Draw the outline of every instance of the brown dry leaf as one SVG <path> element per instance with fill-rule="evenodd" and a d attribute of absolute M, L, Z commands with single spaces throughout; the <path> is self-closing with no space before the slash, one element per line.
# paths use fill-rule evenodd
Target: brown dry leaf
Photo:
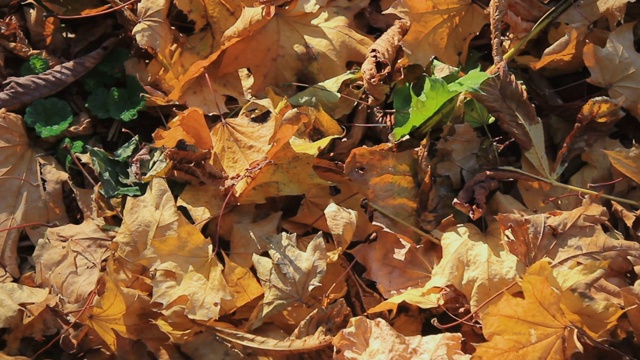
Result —
<path fill-rule="evenodd" d="M 605 262 L 596 263 L 599 267 L 586 264 L 578 267 L 579 271 L 576 268 L 568 270 L 576 277 L 575 272 L 582 272 L 579 279 L 575 279 L 576 283 L 572 287 L 562 293 L 561 303 L 565 310 L 579 317 L 583 328 L 592 338 L 597 339 L 610 338 L 610 333 L 616 324 L 616 319 L 625 312 L 618 305 L 619 300 L 614 301 L 601 300 L 597 297 L 602 294 L 593 285 L 597 280 L 605 276 L 605 271 L 608 264 Z M 561 280 L 562 270 L 554 271 L 554 276 Z M 596 274 L 585 271 L 587 270 L 594 270 L 595 267 Z M 618 291 L 617 297 L 620 296 Z"/>
<path fill-rule="evenodd" d="M 481 144 L 481 140 L 471 126 L 465 123 L 453 125 L 452 130 L 456 132 L 450 136 L 445 136 L 438 142 L 436 158 L 433 161 L 436 169 L 435 174 L 443 176 L 448 176 L 451 180 L 454 189 L 458 189 L 462 187 L 463 181 L 468 182 L 480 171 L 481 164 L 478 157 Z"/>
<path fill-rule="evenodd" d="M 367 278 L 375 281 L 380 292 L 384 298 L 390 298 L 412 288 L 422 288 L 431 278 L 433 269 L 440 257 L 438 251 L 427 246 L 414 244 L 411 240 L 403 236 L 385 229 L 377 232 L 377 237 L 374 242 L 361 244 L 354 249 L 349 251 L 368 270 L 363 274 Z"/>
<path fill-rule="evenodd" d="M 143 0 L 138 4 L 137 13 L 139 21 L 133 29 L 132 34 L 136 39 L 139 46 L 143 48 L 150 48 L 160 56 L 164 57 L 173 40 L 173 37 L 167 16 L 170 4 L 170 0 Z"/>
<path fill-rule="evenodd" d="M 24 307 L 27 304 L 32 304 L 44 301 L 49 293 L 47 289 L 36 288 L 14 283 L 0 283 L 0 308 L 2 309 L 0 317 L 0 328 L 5 328 L 12 327 L 19 324 L 23 321 Z"/>
<path fill-rule="evenodd" d="M 175 6 L 179 9 L 193 22 L 194 30 L 197 32 L 201 31 L 203 27 L 207 24 L 207 19 L 206 4 L 204 0 L 174 0 Z M 219 10 L 228 10 L 223 6 L 218 6 Z M 213 3 L 211 0 L 209 3 Z"/>
<path fill-rule="evenodd" d="M 588 28 L 587 25 L 567 25 L 563 24 L 554 32 L 561 35 L 556 39 L 552 41 L 552 45 L 547 48 L 543 53 L 541 57 L 538 61 L 529 64 L 532 69 L 537 70 L 542 68 L 551 69 L 556 69 L 564 73 L 569 73 L 579 70 L 583 65 L 582 55 L 584 46 L 588 43 L 586 37 Z M 550 37 L 553 35 L 550 31 Z"/>
<path fill-rule="evenodd" d="M 84 56 L 64 63 L 37 75 L 30 75 L 17 78 L 13 77 L 8 77 L 2 85 L 6 85 L 0 95 L 0 108 L 10 108 L 29 104 L 38 99 L 44 98 L 54 94 L 66 87 L 84 75 L 98 64 L 106 55 L 117 42 L 117 38 L 113 38 L 103 43 L 101 47 L 94 51 Z"/>
<path fill-rule="evenodd" d="M 314 161 L 319 152 L 327 146 L 330 141 L 343 133 L 339 125 L 326 114 L 307 107 L 288 110 L 281 118 L 278 114 L 270 120 L 276 123 L 276 130 L 269 140 L 270 146 L 264 157 L 250 165 L 246 172 L 251 176 L 246 176 L 237 183 L 234 190 L 240 204 L 256 203 L 263 203 L 269 197 L 304 194 L 310 192 L 315 186 L 326 186 L 330 184 L 318 176 L 313 168 Z M 285 110 L 290 107 L 287 103 L 282 109 Z"/>
<path fill-rule="evenodd" d="M 279 236 L 267 237 L 267 240 L 270 244 L 269 254 L 271 259 L 253 254 L 253 260 L 258 277 L 264 288 L 264 301 L 255 309 L 252 328 L 259 326 L 265 318 L 279 312 L 293 303 L 304 302 L 310 291 L 317 287 L 322 286 L 321 281 L 326 271 L 327 254 L 322 234 L 318 233 L 308 245 L 305 251 L 301 251 L 297 247 L 296 235 L 283 233 Z"/>
<path fill-rule="evenodd" d="M 34 252 L 33 257 L 37 273 L 36 279 L 41 286 L 51 288 L 54 294 L 59 294 L 68 305 L 74 305 L 84 301 L 95 287 L 97 282 L 101 275 L 101 263 L 110 255 L 109 248 L 112 239 L 99 229 L 97 224 L 89 220 L 79 225 L 71 224 L 55 228 L 48 229 L 44 237 L 38 243 Z"/>
<path fill-rule="evenodd" d="M 191 107 L 180 114 L 168 123 L 168 130 L 157 129 L 153 135 L 154 141 L 153 146 L 158 147 L 165 146 L 169 148 L 175 147 L 178 141 L 182 140 L 189 144 L 194 145 L 202 150 L 211 150 L 213 146 L 211 137 L 208 135 L 209 131 L 204 115 L 201 109 Z"/>
<path fill-rule="evenodd" d="M 627 176 L 638 184 L 640 184 L 640 147 L 637 143 L 632 148 L 628 149 L 608 150 L 602 150 L 607 156 L 613 167 L 614 167 L 622 173 Z"/>
<path fill-rule="evenodd" d="M 360 193 L 366 197 L 369 201 L 397 218 L 402 219 L 407 223 L 414 226 L 418 223 L 416 214 L 418 187 L 416 183 L 417 162 L 412 151 L 396 152 L 392 144 L 382 144 L 371 148 L 360 147 L 353 150 L 345 163 L 344 172 L 357 188 Z M 374 212 L 374 221 L 381 223 L 391 230 L 404 235 L 416 242 L 420 240 L 419 236 L 410 228 L 378 212 Z"/>
<path fill-rule="evenodd" d="M 436 265 L 431 274 L 432 278 L 423 288 L 428 289 L 434 287 L 444 287 L 452 285 L 463 293 L 469 301 L 472 311 L 477 310 L 478 306 L 515 281 L 524 270 L 523 264 L 513 255 L 503 248 L 500 226 L 496 223 L 491 223 L 485 235 L 472 224 L 459 225 L 445 232 L 441 238 L 443 253 L 442 260 Z"/>
<path fill-rule="evenodd" d="M 96 297 L 89 313 L 78 320 L 89 326 L 98 333 L 111 351 L 117 349 L 116 334 L 131 339 L 166 341 L 166 337 L 153 322 L 161 314 L 151 310 L 149 298 L 137 291 L 120 285 L 110 274 L 111 270 L 101 276 L 104 283 L 104 291 L 101 296 Z M 111 263 L 107 267 L 112 268 Z"/>
<path fill-rule="evenodd" d="M 208 330 L 191 336 L 182 343 L 180 347 L 180 352 L 187 355 L 192 359 L 208 359 L 245 360 L 246 356 L 236 349 L 228 345 L 228 344 L 225 340 L 220 338 L 213 330 Z"/>
<path fill-rule="evenodd" d="M 367 313 L 373 313 L 391 310 L 394 315 L 399 305 L 404 302 L 426 309 L 435 308 L 440 306 L 443 302 L 443 298 L 440 293 L 441 289 L 439 288 L 431 288 L 427 289 L 423 288 L 412 288 L 398 295 L 392 297 L 368 309 L 367 308 Z"/>
<path fill-rule="evenodd" d="M 563 290 L 554 275 L 548 261 L 539 261 L 528 269 L 521 282 L 524 299 L 513 297 L 507 294 L 488 308 L 482 317 L 483 323 L 483 332 L 489 342 L 478 345 L 476 355 L 479 359 L 503 359 L 516 357 L 523 359 L 564 359 L 582 348 L 576 337 L 578 329 L 584 330 L 596 339 L 613 324 L 622 311 L 616 306 L 583 298 L 578 294 Z"/>
<path fill-rule="evenodd" d="M 634 333 L 635 339 L 640 339 L 640 290 L 637 285 L 626 287 L 621 289 L 620 293 L 624 304 L 624 308 L 627 309 L 626 314 L 629 319 L 629 324 Z"/>
<path fill-rule="evenodd" d="M 63 211 L 56 214 L 56 210 L 62 210 L 57 204 L 54 191 L 55 185 L 48 189 L 44 187 L 41 170 L 47 164 L 55 164 L 54 160 L 47 156 L 38 156 L 42 151 L 31 147 L 21 116 L 0 110 L 0 157 L 3 161 L 0 165 L 0 176 L 2 183 L 2 190 L 5 196 L 0 205 L 0 229 L 5 230 L 0 233 L 0 247 L 2 251 L 0 259 L 0 263 L 4 269 L 14 277 L 20 277 L 20 272 L 18 268 L 17 249 L 21 229 L 9 229 L 20 224 L 57 221 L 64 224 L 67 220 Z"/>
<path fill-rule="evenodd" d="M 426 336 L 411 336 L 407 337 L 395 331 L 388 323 L 381 319 L 370 320 L 364 317 L 355 317 L 350 320 L 347 328 L 343 330 L 334 338 L 333 343 L 335 347 L 334 359 L 371 359 L 375 360 L 394 359 L 446 359 L 453 360 L 470 359 L 471 355 L 466 355 L 461 351 L 462 335 L 455 333 L 448 333 Z"/>
<path fill-rule="evenodd" d="M 545 214 L 538 215 L 506 214 L 499 215 L 497 219 L 505 231 L 507 241 L 507 247 L 511 250 L 520 258 L 525 259 L 525 263 L 529 264 L 545 257 L 554 260 L 559 260 L 568 257 L 580 259 L 578 255 L 599 252 L 599 258 L 604 259 L 617 256 L 616 254 L 632 254 L 637 258 L 640 245 L 634 242 L 614 239 L 605 233 L 601 227 L 608 221 L 608 211 L 600 205 L 593 203 L 587 198 L 581 206 L 569 211 L 551 211 Z M 589 259 L 586 255 L 583 259 Z"/>
<path fill-rule="evenodd" d="M 344 66 L 350 61 L 359 62 L 364 60 L 367 48 L 372 41 L 350 28 L 350 19 L 345 17 L 362 6 L 361 2 L 345 5 L 335 1 L 328 7 L 320 8 L 311 14 L 295 7 L 284 8 L 271 6 L 245 7 L 239 20 L 226 31 L 222 40 L 223 44 L 223 52 L 214 54 L 201 63 L 194 64 L 194 68 L 181 79 L 184 85 L 177 89 L 175 95 L 180 94 L 188 87 L 188 83 L 202 74 L 206 67 L 214 72 L 210 78 L 214 82 L 234 76 L 239 83 L 238 69 L 249 68 L 254 79 L 250 90 L 255 94 L 261 93 L 269 86 L 280 86 L 295 79 L 308 84 L 318 82 L 341 74 L 348 69 Z M 256 53 L 262 54 L 257 58 Z"/>
<path fill-rule="evenodd" d="M 489 20 L 483 9 L 469 0 L 440 0 L 425 2 L 417 2 L 409 0 L 398 0 L 385 12 L 395 14 L 411 22 L 411 28 L 402 41 L 402 45 L 405 49 L 409 62 L 426 66 L 434 56 L 443 62 L 452 66 L 457 66 L 465 63 L 469 42 Z"/>
<path fill-rule="evenodd" d="M 249 0 L 199 0 L 203 2 L 205 9 L 207 22 L 211 28 L 211 30 L 214 40 L 214 49 L 217 50 L 223 43 L 223 35 L 240 17 L 244 8 L 248 6 L 254 6 L 255 1 Z"/>
<path fill-rule="evenodd" d="M 172 236 L 177 236 L 179 215 L 171 192 L 165 180 L 158 178 L 152 180 L 144 196 L 129 199 L 125 205 L 122 225 L 114 241 L 118 246 L 117 253 L 129 262 L 143 261 L 143 265 L 148 260 L 141 258 L 142 253 L 148 248 L 152 240 Z"/>
<path fill-rule="evenodd" d="M 550 165 L 545 150 L 544 132 L 542 122 L 537 116 L 533 105 L 529 100 L 524 87 L 518 83 L 514 76 L 507 71 L 506 65 L 502 64 L 499 68 L 498 76 L 484 82 L 481 86 L 482 93 L 474 93 L 472 97 L 481 103 L 498 119 L 499 126 L 511 135 L 519 145 L 523 153 L 523 161 L 528 160 L 539 174 L 549 179 L 553 179 L 558 175 L 555 168 L 553 174 L 550 169 Z"/>
<path fill-rule="evenodd" d="M 635 51 L 633 30 L 636 23 L 628 23 L 621 26 L 609 35 L 605 49 L 592 44 L 585 45 L 583 57 L 585 63 L 592 75 L 587 81 L 595 85 L 608 89 L 611 98 L 616 99 L 622 98 L 623 107 L 631 112 L 636 118 L 640 119 L 640 53 Z"/>
<path fill-rule="evenodd" d="M 58 318 L 56 309 L 58 308 L 59 297 L 50 294 L 45 297 L 45 299 L 37 303 L 30 303 L 40 296 L 38 291 L 29 291 L 33 288 L 22 288 L 22 285 L 18 285 L 19 289 L 29 290 L 22 293 L 25 295 L 29 294 L 30 299 L 27 302 L 20 305 L 22 316 L 12 323 L 17 325 L 8 330 L 4 338 L 6 346 L 3 349 L 1 354 L 10 355 L 23 353 L 20 349 L 24 344 L 25 338 L 35 338 L 37 339 L 56 334 L 62 328 Z M 10 293 L 14 286 L 8 286 L 0 291 Z M 10 310 L 15 304 L 6 305 L 3 300 L 3 309 Z M 12 299 L 17 294 L 9 294 Z M 13 284 L 2 284 L 1 286 Z"/>
<path fill-rule="evenodd" d="M 489 306 L 482 316 L 483 324 L 483 333 L 489 341 L 477 346 L 477 350 L 474 356 L 480 359 L 509 359 L 513 358 L 524 359 L 567 359 L 581 347 L 576 343 L 574 323 L 577 319 L 574 315 L 565 313 L 561 306 L 561 295 L 558 289 L 558 285 L 547 262 L 538 262 L 530 268 L 523 277 L 521 283 L 524 299 L 516 298 L 506 293 L 497 303 Z"/>
<path fill-rule="evenodd" d="M 407 20 L 398 21 L 381 36 L 376 41 L 369 49 L 367 57 L 362 66 L 362 75 L 365 89 L 372 98 L 371 105 L 375 105 L 381 103 L 389 93 L 390 89 L 389 83 L 390 81 L 389 77 L 396 61 L 396 53 L 399 49 L 401 40 L 408 32 L 410 24 Z"/>
<path fill-rule="evenodd" d="M 342 181 L 333 181 L 333 189 L 340 192 L 332 197 L 331 188 L 320 186 L 316 187 L 306 194 L 301 206 L 296 216 L 287 220 L 287 228 L 304 226 L 305 230 L 311 227 L 327 232 L 331 232 L 327 223 L 325 211 L 330 204 L 335 203 L 346 209 L 355 210 L 357 215 L 356 229 L 353 235 L 354 239 L 363 239 L 374 231 L 374 226 L 367 220 L 367 215 L 360 205 L 362 199 L 359 194 L 354 185 L 349 182 L 342 179 Z"/>

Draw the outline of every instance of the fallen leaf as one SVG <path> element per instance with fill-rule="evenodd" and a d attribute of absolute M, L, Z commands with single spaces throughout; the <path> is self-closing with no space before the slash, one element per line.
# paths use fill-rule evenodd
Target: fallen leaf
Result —
<path fill-rule="evenodd" d="M 157 147 L 165 146 L 168 148 L 174 148 L 180 140 L 197 147 L 202 150 L 211 150 L 213 146 L 211 138 L 208 134 L 209 130 L 206 123 L 202 110 L 192 107 L 183 112 L 168 123 L 168 130 L 157 129 L 153 136 L 155 141 L 153 145 Z"/>
<path fill-rule="evenodd" d="M 153 262 L 151 269 L 156 275 L 151 283 L 154 287 L 152 301 L 162 303 L 162 310 L 177 305 L 184 306 L 186 315 L 191 319 L 205 321 L 214 320 L 221 316 L 222 302 L 235 300 L 223 274 L 223 266 L 212 253 L 213 247 L 210 240 L 206 239 L 195 227 L 187 222 L 183 217 L 179 217 L 176 235 L 153 239 L 148 248 L 143 254 L 145 258 Z M 248 283 L 235 285 L 249 289 L 258 285 L 254 278 L 254 284 Z M 252 277 L 242 277 L 250 282 Z M 234 306 L 230 304 L 229 309 Z"/>
<path fill-rule="evenodd" d="M 171 30 L 167 16 L 170 4 L 169 0 L 142 0 L 138 5 L 137 14 L 139 21 L 132 30 L 132 34 L 140 47 L 153 49 L 159 56 L 164 57 L 168 48 L 173 40 Z"/>
<path fill-rule="evenodd" d="M 141 255 L 149 246 L 152 240 L 169 236 L 176 236 L 178 229 L 178 212 L 173 197 L 165 180 L 157 178 L 152 180 L 145 194 L 140 197 L 129 199 L 124 207 L 124 220 L 114 241 L 118 246 L 117 253 L 129 262 L 136 262 L 142 260 Z"/>
<path fill-rule="evenodd" d="M 524 299 L 519 298 L 506 294 L 498 301 L 489 306 L 482 316 L 483 333 L 489 342 L 477 345 L 477 350 L 474 356 L 479 359 L 507 359 L 511 358 L 528 359 L 567 359 L 581 347 L 576 338 L 575 315 L 565 313 L 561 306 L 561 295 L 557 288 L 557 283 L 551 274 L 551 268 L 547 262 L 539 262 L 528 269 L 521 282 Z"/>
<path fill-rule="evenodd" d="M 445 232 L 441 238 L 443 253 L 441 261 L 436 265 L 431 274 L 431 279 L 423 288 L 427 289 L 434 287 L 444 287 L 452 285 L 463 293 L 469 301 L 472 312 L 487 300 L 515 281 L 524 270 L 523 264 L 513 255 L 503 248 L 501 230 L 497 223 L 491 223 L 485 235 L 472 224 L 459 225 Z"/>
<path fill-rule="evenodd" d="M 51 288 L 53 293 L 61 296 L 67 305 L 76 305 L 84 301 L 94 289 L 101 274 L 102 261 L 109 257 L 109 247 L 111 243 L 111 238 L 99 229 L 98 225 L 89 220 L 80 225 L 71 224 L 55 228 L 48 229 L 44 237 L 37 244 L 32 258 L 36 264 L 37 276 L 38 281 L 42 286 Z"/>
<path fill-rule="evenodd" d="M 417 206 L 416 202 L 418 190 L 415 178 L 417 161 L 412 151 L 396 152 L 391 144 L 383 144 L 371 148 L 361 147 L 354 149 L 345 163 L 344 172 L 356 186 L 359 192 L 375 205 L 385 210 L 385 212 L 396 218 L 404 220 L 407 224 L 416 226 L 417 222 L 416 210 Z M 374 212 L 374 221 L 381 223 L 391 230 L 404 235 L 417 242 L 421 239 L 411 228 L 382 213 Z"/>
<path fill-rule="evenodd" d="M 364 59 L 367 47 L 371 44 L 371 40 L 350 28 L 350 20 L 342 14 L 352 11 L 333 4 L 312 13 L 301 11 L 294 7 L 286 8 L 276 8 L 271 6 L 245 7 L 240 18 L 223 36 L 223 50 L 219 55 L 211 56 L 183 79 L 185 85 L 203 72 L 205 67 L 210 66 L 215 72 L 211 78 L 216 80 L 228 76 L 238 78 L 238 70 L 244 68 L 250 69 L 254 81 L 251 88 L 253 94 L 259 94 L 269 86 L 280 86 L 295 79 L 308 84 L 316 83 L 344 73 L 348 61 L 360 62 Z M 359 3 L 349 5 L 357 9 Z M 261 53 L 260 58 L 252 55 L 256 53 Z M 288 66 L 278 66 L 286 62 Z"/>
<path fill-rule="evenodd" d="M 364 243 L 349 251 L 367 270 L 363 275 L 368 279 L 375 281 L 378 289 L 385 299 L 399 294 L 411 288 L 422 288 L 431 278 L 433 269 L 440 257 L 437 250 L 424 245 L 417 245 L 407 238 L 385 229 L 377 232 L 377 240 L 371 243 Z"/>
<path fill-rule="evenodd" d="M 632 148 L 628 149 L 610 150 L 602 150 L 607 156 L 613 167 L 614 167 L 622 173 L 627 176 L 638 184 L 640 184 L 640 169 L 638 166 L 638 161 L 640 161 L 640 148 L 636 143 Z"/>
<path fill-rule="evenodd" d="M 31 146 L 21 117 L 3 110 L 0 114 L 0 158 L 3 162 L 0 166 L 0 176 L 3 182 L 2 188 L 6 195 L 0 205 L 0 229 L 5 230 L 0 233 L 0 247 L 2 251 L 0 259 L 0 263 L 4 269 L 14 277 L 19 277 L 17 250 L 21 229 L 13 227 L 29 223 L 46 223 L 53 221 L 66 222 L 66 214 L 62 213 L 57 215 L 50 210 L 60 209 L 55 204 L 53 196 L 47 190 L 42 182 L 40 168 L 46 164 L 53 164 L 54 160 L 49 157 L 39 155 L 42 151 Z"/>
<path fill-rule="evenodd" d="M 256 327 L 269 316 L 285 308 L 295 302 L 304 302 L 311 290 L 322 285 L 320 281 L 325 274 L 327 256 L 323 238 L 321 232 L 309 243 L 305 251 L 299 250 L 296 246 L 296 236 L 283 233 L 279 236 L 268 237 L 267 239 L 271 245 L 269 252 L 271 259 L 253 254 L 253 261 L 260 281 L 264 289 L 264 298 L 261 304 L 256 309 L 256 317 L 252 327 Z"/>
<path fill-rule="evenodd" d="M 532 164 L 539 174 L 552 180 L 557 176 L 556 169 L 551 169 L 546 153 L 544 138 L 544 129 L 541 121 L 537 116 L 533 104 L 528 100 L 528 96 L 524 88 L 519 84 L 514 76 L 507 72 L 506 66 L 501 65 L 498 76 L 484 82 L 481 87 L 482 92 L 472 94 L 473 98 L 485 106 L 498 121 L 500 127 L 512 136 L 523 152 L 524 158 Z"/>
<path fill-rule="evenodd" d="M 462 334 L 448 333 L 426 336 L 404 336 L 393 329 L 388 323 L 381 319 L 370 320 L 364 317 L 356 317 L 349 320 L 347 328 L 343 330 L 334 338 L 333 343 L 335 347 L 334 359 L 373 359 L 377 360 L 388 359 L 470 359 L 471 355 L 465 355 L 461 350 Z"/>
<path fill-rule="evenodd" d="M 0 316 L 0 328 L 7 328 L 19 324 L 22 320 L 22 316 L 24 312 L 24 305 L 36 303 L 45 300 L 49 292 L 48 290 L 39 288 L 30 287 L 14 283 L 0 283 L 0 301 L 2 308 L 2 312 Z"/>
<path fill-rule="evenodd" d="M 102 276 L 104 283 L 104 293 L 96 298 L 88 314 L 78 320 L 86 324 L 96 331 L 112 351 L 117 348 L 116 339 L 116 333 L 124 337 L 132 339 L 161 339 L 166 341 L 166 337 L 153 322 L 160 314 L 151 310 L 149 298 L 132 289 L 122 287 L 107 273 Z"/>
<path fill-rule="evenodd" d="M 584 49 L 584 61 L 592 76 L 587 81 L 595 85 L 608 89 L 609 95 L 614 99 L 621 99 L 623 107 L 631 112 L 636 118 L 640 119 L 640 88 L 638 84 L 640 80 L 640 55 L 633 46 L 634 37 L 633 30 L 635 23 L 628 23 L 619 27 L 609 35 L 605 49 L 592 44 L 587 44 Z"/>
<path fill-rule="evenodd" d="M 410 21 L 411 26 L 407 34 L 403 39 L 402 43 L 410 63 L 426 66 L 434 56 L 445 63 L 454 66 L 465 63 L 467 55 L 469 42 L 488 21 L 486 13 L 477 5 L 470 0 L 457 0 L 453 1 L 441 0 L 430 2 L 416 2 L 404 0 L 397 0 L 385 13 L 392 13 Z"/>

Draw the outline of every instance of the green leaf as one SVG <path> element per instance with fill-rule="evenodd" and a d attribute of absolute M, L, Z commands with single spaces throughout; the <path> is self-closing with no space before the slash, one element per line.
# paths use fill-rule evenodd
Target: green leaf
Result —
<path fill-rule="evenodd" d="M 49 68 L 49 64 L 47 60 L 40 56 L 34 55 L 36 56 L 31 56 L 29 59 L 29 64 L 31 68 L 35 73 L 36 74 L 40 74 L 48 70 Z"/>
<path fill-rule="evenodd" d="M 474 128 L 482 127 L 493 123 L 495 119 L 482 104 L 473 99 L 467 99 L 464 104 L 464 121 Z"/>
<path fill-rule="evenodd" d="M 418 97 L 413 90 L 415 85 L 402 87 L 396 90 L 394 97 L 394 107 L 396 111 L 395 124 L 393 134 L 396 139 L 398 139 L 409 134 L 415 129 L 419 127 L 421 133 L 425 133 L 446 118 L 453 109 L 450 102 L 455 101 L 454 98 L 464 92 L 480 92 L 479 86 L 490 76 L 476 68 L 464 76 L 456 80 L 449 84 L 443 79 L 435 77 L 426 77 L 423 90 Z M 407 117 L 407 91 L 411 99 L 409 108 Z M 445 104 L 449 104 L 448 106 L 444 107 Z"/>
<path fill-rule="evenodd" d="M 21 76 L 25 76 L 39 74 L 43 73 L 49 69 L 49 64 L 47 60 L 40 56 L 36 55 L 30 57 L 28 61 L 21 66 L 20 71 Z"/>
<path fill-rule="evenodd" d="M 480 86 L 484 81 L 491 77 L 490 76 L 478 68 L 471 71 L 464 76 L 449 85 L 449 89 L 460 92 L 470 92 L 481 93 Z"/>
<path fill-rule="evenodd" d="M 139 111 L 145 108 L 145 100 L 142 95 L 145 91 L 134 77 L 129 76 L 127 79 L 127 87 L 123 88 L 117 87 L 113 87 L 109 90 L 102 88 L 96 89 L 88 98 L 86 106 L 97 116 L 102 119 L 106 119 L 111 118 L 127 122 L 137 118 Z"/>
<path fill-rule="evenodd" d="M 63 146 L 67 145 L 69 148 L 71 153 L 74 154 L 82 153 L 85 149 L 85 142 L 81 140 L 72 140 L 69 138 L 65 138 L 60 144 L 58 148 L 57 155 L 58 159 L 60 159 L 65 165 L 66 170 L 69 171 L 69 169 L 73 160 L 70 155 L 69 152 L 63 149 Z"/>
<path fill-rule="evenodd" d="M 397 140 L 413 131 L 412 130 L 420 126 L 436 113 L 438 109 L 450 99 L 459 94 L 459 92 L 450 90 L 447 84 L 444 80 L 437 78 L 427 77 L 421 94 L 417 96 L 410 90 L 411 99 L 410 116 L 404 123 L 402 118 L 399 120 L 396 116 L 395 127 L 393 133 Z"/>
<path fill-rule="evenodd" d="M 123 48 L 115 48 L 94 68 L 80 79 L 86 90 L 92 92 L 100 88 L 111 87 L 123 79 L 125 72 L 123 64 L 130 56 L 130 51 Z"/>
<path fill-rule="evenodd" d="M 49 98 L 47 99 L 40 99 L 35 101 L 27 107 L 26 112 L 24 117 L 25 123 L 31 127 L 35 128 L 36 133 L 43 138 L 58 135 L 68 128 L 73 119 L 73 113 L 68 103 L 57 98 Z"/>
<path fill-rule="evenodd" d="M 108 198 L 126 195 L 131 196 L 142 195 L 145 185 L 132 177 L 129 171 L 129 158 L 137 149 L 138 139 L 135 137 L 112 155 L 98 148 L 88 147 L 92 162 L 92 166 L 100 179 L 102 187 L 101 192 Z"/>

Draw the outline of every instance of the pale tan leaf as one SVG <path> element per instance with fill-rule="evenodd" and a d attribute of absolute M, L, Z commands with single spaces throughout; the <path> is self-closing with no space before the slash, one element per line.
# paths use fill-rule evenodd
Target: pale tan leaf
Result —
<path fill-rule="evenodd" d="M 640 184 L 640 147 L 638 144 L 634 144 L 633 148 L 627 149 L 622 148 L 618 150 L 602 150 L 607 156 L 613 167 L 614 167 L 622 173 L 630 178 L 638 184 Z"/>
<path fill-rule="evenodd" d="M 591 77 L 586 80 L 595 85 L 608 89 L 611 99 L 621 99 L 623 107 L 631 112 L 636 118 L 640 119 L 640 54 L 634 48 L 634 23 L 628 23 L 619 27 L 609 35 L 605 49 L 592 44 L 585 45 L 583 57 L 585 64 L 589 69 Z"/>
<path fill-rule="evenodd" d="M 67 304 L 77 304 L 85 300 L 91 291 L 93 291 L 100 276 L 102 263 L 110 254 L 109 249 L 111 238 L 101 231 L 97 225 L 91 221 L 86 221 L 82 224 L 78 225 L 71 224 L 55 228 L 48 229 L 44 238 L 39 241 L 33 255 L 33 259 L 36 265 L 37 279 L 41 286 L 52 288 L 52 292 L 61 296 Z"/>
<path fill-rule="evenodd" d="M 340 332 L 333 340 L 335 348 L 334 359 L 370 359 L 374 360 L 397 359 L 403 360 L 418 359 L 445 359 L 454 360 L 471 359 L 470 355 L 465 355 L 461 350 L 462 334 L 448 333 L 426 336 L 404 336 L 396 331 L 386 322 L 379 318 L 373 321 L 363 317 L 350 318 L 348 327 Z"/>

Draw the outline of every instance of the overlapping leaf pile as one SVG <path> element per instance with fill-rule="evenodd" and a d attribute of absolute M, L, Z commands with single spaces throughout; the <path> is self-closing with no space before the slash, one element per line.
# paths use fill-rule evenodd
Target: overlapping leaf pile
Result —
<path fill-rule="evenodd" d="M 232 359 L 245 357 L 367 359 L 560 359 L 586 355 L 599 358 L 640 356 L 640 275 L 639 186 L 640 54 L 636 50 L 640 4 L 599 0 L 546 2 L 530 0 L 477 2 L 469 1 L 280 0 L 266 1 L 162 0 L 69 2 L 52 0 L 10 4 L 1 9 L 2 78 L 6 80 L 0 98 L 0 177 L 4 196 L 0 202 L 0 279 L 2 351 L 5 358 L 108 358 Z"/>

